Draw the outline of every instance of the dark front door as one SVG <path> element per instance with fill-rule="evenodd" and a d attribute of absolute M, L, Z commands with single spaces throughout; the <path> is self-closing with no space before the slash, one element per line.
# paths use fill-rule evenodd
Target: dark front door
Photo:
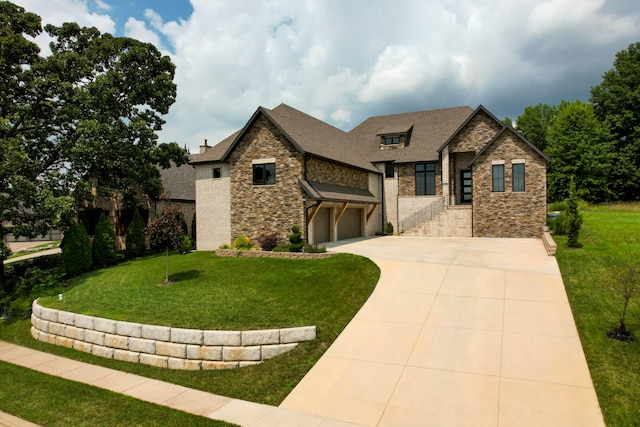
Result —
<path fill-rule="evenodd" d="M 461 173 L 461 204 L 468 204 L 472 202 L 472 170 L 462 170 Z"/>

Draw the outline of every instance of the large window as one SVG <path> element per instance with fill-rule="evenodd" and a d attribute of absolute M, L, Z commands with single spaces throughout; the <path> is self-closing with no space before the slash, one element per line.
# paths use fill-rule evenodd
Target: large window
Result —
<path fill-rule="evenodd" d="M 253 164 L 253 185 L 268 185 L 275 184 L 276 180 L 276 176 L 275 163 L 266 163 L 262 164 Z"/>
<path fill-rule="evenodd" d="M 492 167 L 492 192 L 504 192 L 504 164 L 493 164 Z"/>
<path fill-rule="evenodd" d="M 525 163 L 512 163 L 512 192 L 521 192 L 525 191 Z"/>
<path fill-rule="evenodd" d="M 433 163 L 421 163 L 415 165 L 416 191 L 416 195 L 436 195 L 436 165 Z"/>

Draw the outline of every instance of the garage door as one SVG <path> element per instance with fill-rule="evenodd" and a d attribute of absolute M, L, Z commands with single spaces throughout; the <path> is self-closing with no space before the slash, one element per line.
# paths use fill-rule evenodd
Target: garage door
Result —
<path fill-rule="evenodd" d="M 320 208 L 317 213 L 313 221 L 314 227 L 313 226 L 314 234 L 314 243 L 317 244 L 330 241 L 330 208 Z"/>
<path fill-rule="evenodd" d="M 361 230 L 362 220 L 362 209 L 348 208 L 344 213 L 340 220 L 338 227 L 338 240 L 353 238 L 362 236 Z"/>

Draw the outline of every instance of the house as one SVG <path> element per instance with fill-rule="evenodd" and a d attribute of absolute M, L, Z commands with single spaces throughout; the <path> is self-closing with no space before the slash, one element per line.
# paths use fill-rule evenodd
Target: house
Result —
<path fill-rule="evenodd" d="M 349 132 L 345 132 L 282 103 L 274 109 L 258 108 L 243 128 L 214 146 L 201 145 L 201 152 L 190 161 L 196 169 L 196 213 L 199 250 L 212 250 L 240 236 L 255 238 L 264 233 L 277 231 L 284 239 L 292 225 L 300 225 L 308 242 L 319 243 L 381 233 L 389 222 L 395 231 L 407 235 L 504 237 L 539 237 L 546 220 L 546 167 L 549 159 L 508 125 L 504 124 L 482 106 L 474 110 L 464 107 L 371 117 Z"/>

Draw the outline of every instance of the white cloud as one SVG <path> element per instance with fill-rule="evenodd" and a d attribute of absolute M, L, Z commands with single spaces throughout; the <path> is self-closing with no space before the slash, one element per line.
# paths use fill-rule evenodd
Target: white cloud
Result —
<path fill-rule="evenodd" d="M 213 143 L 241 127 L 259 105 L 271 108 L 283 102 L 347 130 L 370 115 L 461 105 L 477 106 L 480 102 L 499 116 L 517 116 L 525 106 L 541 102 L 557 103 L 562 99 L 588 99 L 590 86 L 598 83 L 603 72 L 611 67 L 615 53 L 640 39 L 640 3 L 610 0 L 494 0 L 487 2 L 460 0 L 338 2 L 322 0 L 248 0 L 243 2 L 191 0 L 193 12 L 187 20 L 176 20 L 160 15 L 161 9 L 144 11 L 144 21 L 128 19 L 127 35 L 154 43 L 164 51 L 170 46 L 176 68 L 177 97 L 160 140 L 175 140 L 194 149 L 206 138 Z M 111 19 L 106 15 L 88 13 L 86 0 L 24 0 L 20 3 L 38 4 L 37 13 L 58 17 L 60 10 L 72 10 L 68 17 L 87 25 L 88 19 Z"/>

